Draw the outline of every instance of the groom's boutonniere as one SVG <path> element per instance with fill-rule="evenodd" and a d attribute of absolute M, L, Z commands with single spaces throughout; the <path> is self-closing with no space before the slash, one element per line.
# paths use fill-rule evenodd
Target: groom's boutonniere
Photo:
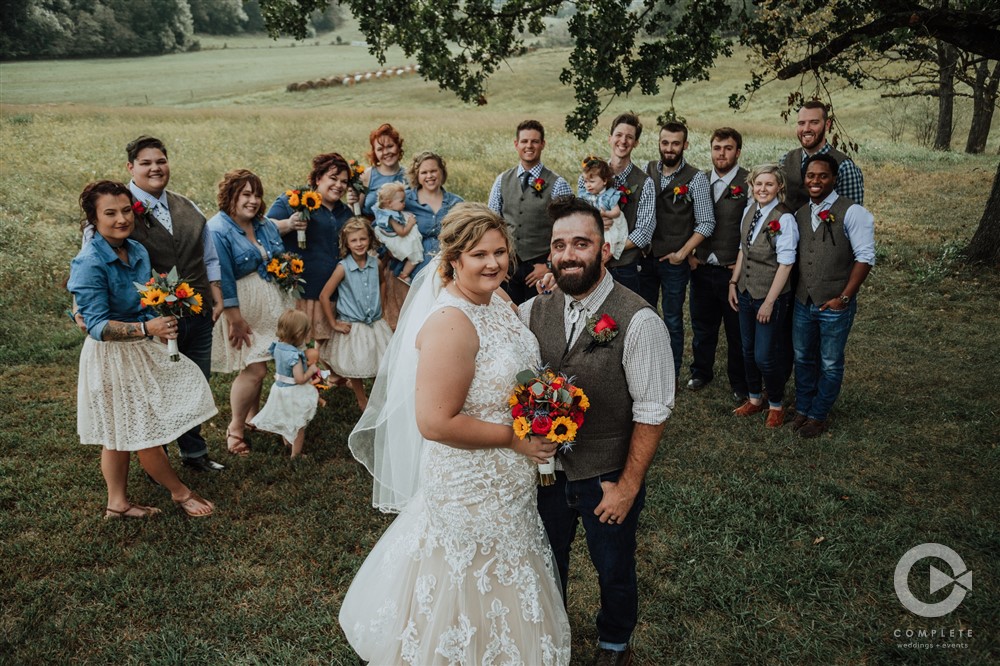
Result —
<path fill-rule="evenodd" d="M 547 183 L 544 179 L 539 177 L 540 178 L 534 178 L 530 185 L 530 186 L 535 192 L 536 196 L 541 197 L 544 189 Z"/>
<path fill-rule="evenodd" d="M 603 347 L 608 345 L 619 333 L 619 328 L 617 322 L 609 315 L 605 313 L 599 317 L 589 317 L 587 323 L 587 331 L 593 339 L 584 350 L 585 353 L 593 352 L 598 346 Z"/>
<path fill-rule="evenodd" d="M 729 198 L 735 200 L 746 198 L 746 194 L 744 190 L 741 186 L 737 185 L 731 185 L 729 189 Z"/>
<path fill-rule="evenodd" d="M 835 245 L 835 239 L 832 226 L 836 221 L 836 218 L 829 209 L 818 211 L 816 216 L 824 226 L 823 239 L 825 242 L 828 232 L 831 239 L 832 244 Z"/>
<path fill-rule="evenodd" d="M 684 183 L 684 185 L 675 186 L 673 189 L 673 203 L 677 203 L 679 200 L 691 203 L 692 199 L 688 185 Z"/>

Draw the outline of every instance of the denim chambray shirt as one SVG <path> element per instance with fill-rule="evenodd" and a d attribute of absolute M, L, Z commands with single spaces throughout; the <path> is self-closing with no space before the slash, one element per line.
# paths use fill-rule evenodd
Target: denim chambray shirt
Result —
<path fill-rule="evenodd" d="M 256 271 L 262 279 L 267 279 L 266 264 L 259 251 L 246 234 L 225 212 L 220 211 L 208 221 L 207 225 L 212 234 L 220 260 L 223 307 L 239 307 L 236 284 L 237 280 Z M 285 247 L 274 223 L 265 217 L 253 221 L 254 233 L 258 242 L 265 250 L 268 260 L 285 251 Z"/>
<path fill-rule="evenodd" d="M 127 248 L 129 264 L 122 261 L 103 237 L 96 233 L 91 241 L 85 245 L 71 263 L 71 270 L 67 288 L 75 297 L 78 310 L 85 322 L 89 336 L 101 342 L 104 329 L 109 321 L 132 322 L 147 321 L 158 316 L 151 310 L 143 309 L 140 302 L 140 296 L 133 283 L 143 284 L 149 280 L 151 275 L 151 266 L 148 252 L 141 244 L 130 239 L 124 241 Z"/>

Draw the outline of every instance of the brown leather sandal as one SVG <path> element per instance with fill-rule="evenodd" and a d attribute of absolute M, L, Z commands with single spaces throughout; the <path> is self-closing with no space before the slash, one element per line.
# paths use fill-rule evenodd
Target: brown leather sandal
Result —
<path fill-rule="evenodd" d="M 105 507 L 105 511 L 104 520 L 121 520 L 125 519 L 134 520 L 144 520 L 154 515 L 161 513 L 159 509 L 155 507 L 150 507 L 134 504 L 130 504 L 123 510 L 116 510 L 109 507 Z M 138 510 L 142 511 L 142 515 L 131 515 L 127 513 L 133 510 Z"/>
<path fill-rule="evenodd" d="M 214 513 L 214 504 L 198 495 L 193 489 L 185 498 L 173 501 L 181 511 L 191 518 L 204 518 L 210 516 Z M 193 500 L 209 507 L 209 513 L 194 513 L 183 505 Z"/>
<path fill-rule="evenodd" d="M 251 448 L 248 442 L 243 437 L 232 434 L 227 430 L 226 434 L 227 442 L 227 449 L 230 454 L 241 456 L 245 456 L 249 455 Z M 234 447 L 230 442 L 231 440 L 235 440 L 236 444 Z"/>

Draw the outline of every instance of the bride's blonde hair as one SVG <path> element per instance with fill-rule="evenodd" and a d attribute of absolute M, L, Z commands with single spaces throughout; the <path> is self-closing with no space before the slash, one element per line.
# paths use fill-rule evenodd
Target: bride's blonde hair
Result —
<path fill-rule="evenodd" d="M 454 270 L 451 262 L 459 259 L 461 253 L 475 246 L 490 230 L 497 230 L 502 234 L 510 257 L 511 266 L 515 261 L 511 238 L 508 226 L 502 217 L 491 210 L 486 205 L 479 203 L 465 202 L 456 205 L 444 218 L 439 236 L 440 248 L 440 263 L 438 271 L 446 283 L 454 278 Z"/>

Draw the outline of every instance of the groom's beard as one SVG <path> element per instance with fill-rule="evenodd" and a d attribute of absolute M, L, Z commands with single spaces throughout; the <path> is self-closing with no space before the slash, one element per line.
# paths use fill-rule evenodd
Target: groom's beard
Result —
<path fill-rule="evenodd" d="M 601 261 L 594 261 L 588 264 L 580 261 L 567 261 L 553 266 L 553 272 L 558 286 L 565 293 L 571 296 L 577 296 L 585 293 L 593 287 L 599 280 L 601 276 Z M 562 275 L 562 269 L 581 266 L 584 270 L 579 275 Z"/>

